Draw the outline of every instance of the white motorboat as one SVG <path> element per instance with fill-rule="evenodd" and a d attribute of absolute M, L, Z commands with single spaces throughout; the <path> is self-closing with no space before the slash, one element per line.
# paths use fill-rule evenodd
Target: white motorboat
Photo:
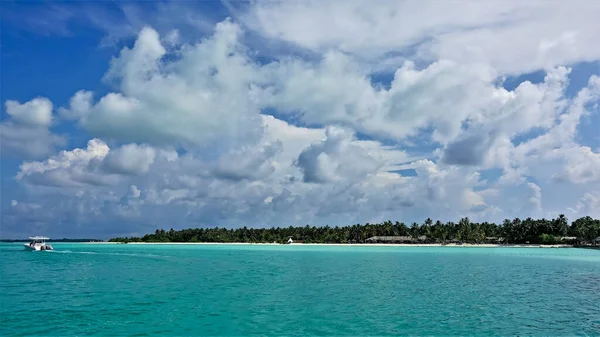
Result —
<path fill-rule="evenodd" d="M 46 240 L 49 240 L 49 238 L 41 236 L 37 236 L 28 238 L 31 239 L 31 242 L 27 244 L 23 244 L 26 249 L 36 251 L 53 250 L 52 246 L 46 243 Z"/>

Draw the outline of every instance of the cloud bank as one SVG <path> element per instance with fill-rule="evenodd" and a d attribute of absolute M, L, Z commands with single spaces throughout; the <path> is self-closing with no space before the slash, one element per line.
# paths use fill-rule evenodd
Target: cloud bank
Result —
<path fill-rule="evenodd" d="M 599 114 L 600 73 L 586 73 L 585 85 L 572 92 L 573 63 L 600 60 L 600 47 L 592 41 L 598 28 L 599 6 L 593 2 L 557 3 L 509 1 L 482 5 L 468 3 L 458 6 L 429 2 L 410 4 L 394 2 L 267 2 L 231 9 L 231 17 L 218 21 L 209 34 L 188 42 L 147 25 L 140 29 L 135 40 L 116 53 L 107 67 L 105 80 L 113 84 L 114 91 L 101 95 L 84 88 L 74 93 L 67 106 L 55 107 L 50 98 L 35 97 L 27 102 L 5 101 L 8 118 L 1 123 L 2 155 L 16 155 L 24 159 L 15 178 L 25 197 L 10 203 L 2 214 L 2 235 L 26 236 L 32 229 L 55 235 L 138 235 L 161 227 L 230 226 L 279 226 L 313 224 L 337 225 L 394 219 L 410 222 L 430 217 L 450 221 L 466 215 L 477 220 L 499 221 L 505 217 L 550 217 L 564 212 L 569 217 L 600 216 L 600 151 L 586 142 L 592 135 L 580 133 L 581 119 Z M 92 137 L 84 148 L 73 148 L 51 129 L 56 122 L 69 123 Z M 511 87 L 504 82 L 507 76 L 524 74 L 539 70 L 546 75 L 539 81 L 523 79 Z M 579 18 L 566 20 L 565 11 Z M 452 15 L 462 7 L 465 15 Z M 268 59 L 256 56 L 269 51 Z"/>

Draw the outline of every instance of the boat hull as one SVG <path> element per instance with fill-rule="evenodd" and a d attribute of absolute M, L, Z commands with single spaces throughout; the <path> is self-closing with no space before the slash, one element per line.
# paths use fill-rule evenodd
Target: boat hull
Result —
<path fill-rule="evenodd" d="M 49 245 L 43 245 L 45 246 L 39 245 L 34 245 L 32 246 L 28 244 L 24 244 L 24 248 L 27 250 L 36 251 L 49 250 L 53 250 L 53 247 Z"/>

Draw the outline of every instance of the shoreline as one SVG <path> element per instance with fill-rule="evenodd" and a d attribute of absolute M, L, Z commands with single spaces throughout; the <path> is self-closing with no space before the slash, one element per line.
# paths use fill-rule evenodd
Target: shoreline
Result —
<path fill-rule="evenodd" d="M 354 243 L 350 244 L 344 243 L 293 243 L 289 244 L 271 243 L 256 243 L 234 242 L 229 243 L 215 242 L 130 242 L 126 243 L 118 242 L 80 242 L 84 244 L 113 244 L 142 245 L 251 245 L 274 246 L 323 246 L 356 247 L 462 247 L 485 248 L 574 248 L 574 245 L 564 244 L 555 244 L 551 245 L 537 244 L 454 244 L 389 244 L 370 243 L 358 244 Z"/>

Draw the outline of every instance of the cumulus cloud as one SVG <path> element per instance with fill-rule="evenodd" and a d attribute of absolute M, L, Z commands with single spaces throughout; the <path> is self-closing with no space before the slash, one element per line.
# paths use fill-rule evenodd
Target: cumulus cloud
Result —
<path fill-rule="evenodd" d="M 343 179 L 349 179 L 360 180 L 364 179 L 369 175 L 375 173 L 381 166 L 377 159 L 370 155 L 367 150 L 352 143 L 353 139 L 353 134 L 341 128 L 333 127 L 329 127 L 326 131 L 326 140 L 313 144 L 301 152 L 297 160 L 296 165 L 302 170 L 304 182 L 320 183 L 333 182 L 339 181 Z"/>
<path fill-rule="evenodd" d="M 227 153 L 209 162 L 193 156 L 164 158 L 158 161 L 161 152 L 155 148 L 156 158 L 147 171 L 140 171 L 133 175 L 131 170 L 117 171 L 108 168 L 119 162 L 120 154 L 137 149 L 139 155 L 152 153 L 143 145 L 126 145 L 113 149 L 99 139 L 90 140 L 86 148 L 65 151 L 43 162 L 27 162 L 22 165 L 17 179 L 47 198 L 51 194 L 54 201 L 80 200 L 77 207 L 88 207 L 92 218 L 99 216 L 133 219 L 141 214 L 157 213 L 160 208 L 171 215 L 170 222 L 183 225 L 189 222 L 208 224 L 212 221 L 234 225 L 241 219 L 253 224 L 281 224 L 289 216 L 292 221 L 340 221 L 336 216 L 350 220 L 363 217 L 362 211 L 373 215 L 411 207 L 415 204 L 409 193 L 414 188 L 407 185 L 401 176 L 388 173 L 383 165 L 410 158 L 400 151 L 382 146 L 376 142 L 355 140 L 345 129 L 315 130 L 293 126 L 265 115 L 266 139 L 278 137 L 281 142 L 276 146 L 281 150 L 271 153 L 267 171 L 261 171 L 262 164 L 255 152 L 240 154 L 238 163 L 234 161 L 236 153 Z M 346 180 L 346 184 L 312 187 L 302 181 L 302 171 L 293 164 L 305 149 L 321 142 L 335 142 L 326 147 L 334 159 L 349 166 L 334 171 Z M 356 168 L 350 158 L 361 158 L 362 155 L 377 161 L 379 166 L 370 168 L 371 178 L 357 179 L 365 171 Z M 66 211 L 68 205 L 52 206 L 46 203 L 45 207 L 53 207 L 55 212 Z M 379 199 L 377 207 L 370 204 L 373 198 Z M 214 168 L 228 168 L 228 175 Z M 386 191 L 392 184 L 398 187 L 392 192 Z M 139 158 L 131 153 L 133 163 Z M 165 217 L 154 218 L 152 224 Z M 177 208 L 181 213 L 171 214 Z"/>
<path fill-rule="evenodd" d="M 148 172 L 153 162 L 157 152 L 151 147 L 143 145 L 139 146 L 136 144 L 127 144 L 109 153 L 104 160 L 104 167 L 107 171 L 124 174 L 142 174 Z"/>
<path fill-rule="evenodd" d="M 414 167 L 419 177 L 422 177 L 422 181 L 418 183 L 419 189 L 413 193 L 422 195 L 422 199 L 426 202 L 430 211 L 438 216 L 442 214 L 476 214 L 488 210 L 491 206 L 487 204 L 485 196 L 486 191 L 481 189 L 482 179 L 478 172 L 458 166 L 448 166 L 443 164 L 439 165 L 427 159 L 422 159 L 408 165 L 408 167 Z"/>
<path fill-rule="evenodd" d="M 6 112 L 9 117 L 0 124 L 0 142 L 2 154 L 15 157 L 30 159 L 41 158 L 53 152 L 58 147 L 66 146 L 66 139 L 62 136 L 53 134 L 49 129 L 53 121 L 53 104 L 46 98 L 38 97 L 22 104 L 16 101 L 9 100 L 5 102 L 5 108 Z"/>
<path fill-rule="evenodd" d="M 261 122 L 257 105 L 252 99 L 252 84 L 256 77 L 255 71 L 239 40 L 242 33 L 238 25 L 227 20 L 216 25 L 214 35 L 195 44 L 180 46 L 172 51 L 163 45 L 157 32 L 149 27 L 142 28 L 132 49 L 125 47 L 111 63 L 105 78 L 118 84 L 121 92 L 112 92 L 93 102 L 93 96 L 90 92 L 80 91 L 71 99 L 69 107 L 60 111 L 63 116 L 77 120 L 81 126 L 98 136 L 125 142 L 142 142 L 152 144 L 194 147 L 201 146 L 234 146 L 260 136 Z M 164 59 L 174 57 L 176 61 L 168 62 Z"/>
<path fill-rule="evenodd" d="M 57 156 L 52 156 L 45 161 L 40 161 L 26 162 L 21 165 L 18 173 L 15 179 L 29 181 L 35 184 L 54 186 L 79 186 L 87 184 L 107 184 L 114 183 L 102 176 L 97 174 L 100 165 L 111 149 L 102 141 L 97 139 L 93 139 L 88 142 L 86 149 L 75 149 L 71 151 L 61 151 Z"/>
<path fill-rule="evenodd" d="M 35 98 L 28 102 L 21 104 L 15 101 L 8 101 L 5 103 L 6 107 L 6 111 L 12 118 L 15 123 L 25 126 L 39 127 L 48 127 L 52 121 L 52 104 L 47 98 Z"/>
<path fill-rule="evenodd" d="M 577 143 L 576 138 L 578 126 L 583 115 L 594 113 L 589 108 L 595 106 L 600 99 L 600 77 L 591 76 L 586 87 L 582 88 L 569 102 L 557 117 L 554 125 L 541 134 L 517 145 L 511 144 L 506 145 L 506 154 L 513 165 L 520 167 L 529 174 L 535 173 L 538 178 L 559 181 L 568 180 L 576 183 L 597 181 L 597 171 L 593 165 L 597 155 L 590 148 Z"/>
<path fill-rule="evenodd" d="M 526 80 L 511 91 L 501 86 L 493 69 L 482 64 L 465 66 L 449 61 L 442 60 L 418 70 L 412 62 L 406 62 L 396 71 L 388 89 L 374 85 L 364 69 L 360 69 L 349 57 L 339 53 L 329 53 L 317 64 L 297 60 L 285 61 L 268 68 L 275 81 L 269 89 L 268 102 L 281 112 L 312 125 L 338 124 L 346 126 L 377 139 L 404 141 L 416 136 L 425 136 L 433 142 L 446 146 L 443 158 L 447 163 L 465 165 L 492 164 L 507 159 L 499 157 L 502 153 L 489 154 L 496 144 L 508 142 L 533 130 L 547 130 L 556 124 L 556 119 L 568 105 L 564 95 L 568 84 L 569 68 L 559 67 L 549 69 L 543 82 L 534 84 Z"/>
<path fill-rule="evenodd" d="M 582 184 L 600 181 L 600 153 L 596 153 L 586 146 L 581 146 L 565 151 L 566 161 L 563 176 L 570 181 L 578 184 Z"/>
<path fill-rule="evenodd" d="M 88 141 L 86 148 L 77 148 L 70 151 L 64 151 L 43 161 L 37 161 L 23 162 L 16 176 L 17 180 L 36 185 L 75 187 L 80 187 L 88 185 L 116 185 L 126 180 L 128 176 L 138 176 L 148 173 L 156 158 L 160 156 L 161 162 L 172 162 L 177 159 L 177 152 L 160 149 L 155 149 L 147 145 L 127 144 L 112 149 L 102 140 L 96 138 Z"/>
<path fill-rule="evenodd" d="M 246 179 L 258 179 L 266 177 L 275 171 L 277 163 L 274 157 L 282 151 L 282 145 L 280 141 L 262 144 L 257 146 L 247 147 L 238 150 L 234 150 L 220 157 L 217 161 L 213 172 L 219 177 L 227 179 L 239 180 Z"/>
<path fill-rule="evenodd" d="M 69 108 L 60 107 L 58 111 L 61 117 L 66 120 L 77 120 L 83 118 L 85 114 L 87 114 L 91 108 L 91 105 L 93 97 L 93 93 L 89 91 L 79 90 L 69 101 Z"/>
<path fill-rule="evenodd" d="M 494 87 L 491 83 L 495 77 L 491 68 L 474 66 L 464 67 L 449 61 L 440 61 L 420 70 L 416 69 L 413 62 L 406 62 L 395 73 L 389 89 L 379 88 L 373 85 L 367 73 L 349 57 L 336 52 L 326 54 L 318 64 L 295 60 L 281 63 L 273 69 L 274 83 L 272 90 L 271 104 L 282 112 L 296 115 L 308 124 L 339 124 L 346 125 L 377 138 L 390 138 L 398 140 L 418 134 L 424 129 L 431 126 L 435 128 L 434 139 L 439 142 L 455 137 L 460 130 L 461 123 L 471 112 L 479 110 L 493 94 Z"/>

